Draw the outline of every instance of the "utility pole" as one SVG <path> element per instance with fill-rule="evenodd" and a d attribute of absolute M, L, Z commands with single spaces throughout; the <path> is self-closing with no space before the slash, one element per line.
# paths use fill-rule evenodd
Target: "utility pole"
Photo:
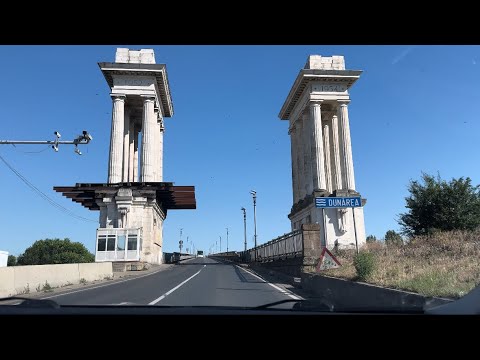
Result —
<path fill-rule="evenodd" d="M 226 228 L 227 233 L 226 231 L 227 237 L 227 254 L 229 250 L 228 247 L 228 228 Z"/>
<path fill-rule="evenodd" d="M 78 154 L 78 155 L 82 155 L 81 151 L 78 149 L 78 145 L 88 144 L 93 138 L 88 132 L 84 130 L 78 137 L 71 141 L 60 141 L 61 135 L 59 132 L 55 131 L 54 134 L 56 136 L 55 140 L 51 141 L 30 141 L 8 140 L 0 140 L 0 145 L 5 144 L 32 144 L 37 145 L 42 144 L 51 145 L 55 152 L 58 152 L 58 145 L 61 144 L 71 145 L 75 145 L 74 152 Z"/>
<path fill-rule="evenodd" d="M 257 239 L 256 220 L 256 192 L 257 191 L 253 190 L 249 193 L 252 194 L 253 199 L 254 213 L 254 230 L 255 248 L 255 261 L 257 261 Z"/>
<path fill-rule="evenodd" d="M 244 250 L 246 253 L 247 249 L 247 244 L 246 227 L 246 210 L 243 206 L 241 209 L 243 211 L 244 225 Z"/>

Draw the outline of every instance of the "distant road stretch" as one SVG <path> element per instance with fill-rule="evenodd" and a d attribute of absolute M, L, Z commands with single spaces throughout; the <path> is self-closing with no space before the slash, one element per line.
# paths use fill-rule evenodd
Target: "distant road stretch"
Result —
<path fill-rule="evenodd" d="M 268 283 L 249 271 L 235 265 L 221 263 L 208 258 L 198 258 L 185 261 L 169 269 L 111 283 L 102 284 L 89 288 L 79 289 L 64 293 L 43 297 L 43 299 L 51 299 L 62 305 L 126 305 L 191 306 L 238 306 L 253 307 L 277 301 L 288 299 L 300 299 L 297 296 L 275 285 Z M 283 304 L 279 308 L 292 308 L 295 302 Z"/>

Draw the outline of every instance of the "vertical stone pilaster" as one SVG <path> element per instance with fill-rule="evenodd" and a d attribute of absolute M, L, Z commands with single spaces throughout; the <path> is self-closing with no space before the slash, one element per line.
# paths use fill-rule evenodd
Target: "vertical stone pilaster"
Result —
<path fill-rule="evenodd" d="M 328 124 L 325 123 L 323 126 L 324 151 L 325 159 L 325 169 L 326 187 L 327 191 L 331 193 L 332 191 L 332 175 L 331 168 L 330 149 L 329 128 Z"/>
<path fill-rule="evenodd" d="M 162 183 L 163 179 L 163 145 L 164 127 L 163 118 L 161 112 L 158 113 L 157 124 L 157 128 L 156 130 L 158 134 L 157 139 L 158 139 L 157 154 L 157 181 Z"/>
<path fill-rule="evenodd" d="M 292 179 L 293 201 L 294 204 L 298 202 L 299 198 L 299 185 L 298 176 L 297 155 L 296 153 L 297 149 L 297 145 L 296 128 L 294 123 L 290 128 L 288 134 L 289 132 L 291 143 L 291 163 Z"/>
<path fill-rule="evenodd" d="M 339 105 L 338 114 L 340 121 L 340 127 L 342 136 L 343 152 L 343 159 L 345 174 L 345 181 L 346 189 L 355 190 L 354 168 L 353 167 L 352 152 L 350 132 L 348 113 L 348 109 L 347 107 L 348 101 L 338 101 Z"/>
<path fill-rule="evenodd" d="M 122 180 L 123 182 L 127 182 L 129 181 L 128 176 L 129 178 L 129 168 L 130 160 L 129 156 L 130 144 L 129 138 L 130 124 L 130 114 L 128 110 L 124 112 L 124 128 L 123 151 L 123 157 L 122 161 L 123 173 Z"/>
<path fill-rule="evenodd" d="M 310 126 L 311 119 L 307 114 L 303 114 L 303 130 L 304 134 L 303 138 L 304 142 L 304 178 L 305 194 L 310 196 L 313 192 L 313 175 L 312 177 L 313 171 L 312 167 L 311 136 L 312 138 L 311 131 L 311 124 Z"/>
<path fill-rule="evenodd" d="M 139 134 L 139 130 L 137 126 L 135 126 L 134 135 L 134 145 L 133 164 L 134 162 L 133 169 L 133 176 L 134 182 L 139 182 L 139 177 L 138 173 L 139 169 L 139 161 L 138 146 Z"/>
<path fill-rule="evenodd" d="M 129 119 L 131 120 L 129 126 L 129 166 L 128 177 L 128 181 L 131 182 L 135 181 L 134 178 L 134 145 L 135 127 L 133 119 Z"/>
<path fill-rule="evenodd" d="M 321 101 L 310 102 L 311 123 L 312 129 L 312 153 L 313 159 L 312 163 L 313 179 L 313 184 L 314 190 L 326 190 L 325 167 L 325 163 L 324 154 L 322 129 L 321 116 Z"/>
<path fill-rule="evenodd" d="M 296 120 L 296 128 L 295 135 L 297 147 L 296 155 L 297 159 L 297 169 L 298 195 L 298 200 L 305 198 L 306 193 L 305 182 L 305 178 L 304 155 L 304 150 L 305 152 L 303 141 L 302 142 L 303 136 L 303 121 L 301 117 Z"/>
<path fill-rule="evenodd" d="M 339 131 L 339 126 L 338 119 L 337 115 L 333 115 L 332 120 L 332 144 L 334 160 L 334 167 L 335 179 L 334 189 L 343 189 L 342 180 L 341 163 L 340 154 Z"/>
<path fill-rule="evenodd" d="M 108 178 L 108 183 L 117 183 L 122 181 L 122 166 L 124 130 L 124 111 L 125 95 L 121 94 L 111 94 L 113 103 L 112 108 L 112 121 L 110 147 L 109 163 Z"/>
<path fill-rule="evenodd" d="M 154 177 L 155 155 L 154 151 L 155 147 L 154 145 L 155 137 L 155 119 L 154 106 L 155 96 L 144 96 L 142 130 L 143 134 L 142 139 L 142 152 L 141 175 L 141 182 L 151 182 L 155 181 Z"/>

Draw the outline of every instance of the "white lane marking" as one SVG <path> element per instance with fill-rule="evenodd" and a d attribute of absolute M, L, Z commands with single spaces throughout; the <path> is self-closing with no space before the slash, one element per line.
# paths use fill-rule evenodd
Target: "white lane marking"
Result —
<path fill-rule="evenodd" d="M 200 269 L 197 273 L 194 274 L 190 277 L 185 280 L 181 283 L 164 294 L 158 298 L 149 303 L 148 305 L 154 305 L 165 298 L 165 297 L 169 295 L 179 288 L 187 282 L 199 274 L 206 265 L 204 265 L 202 269 Z"/>
<path fill-rule="evenodd" d="M 118 281 L 111 283 L 96 286 L 78 290 L 68 292 L 41 298 L 42 299 L 47 299 L 71 294 L 94 289 L 113 285 L 121 283 L 128 281 L 137 279 L 152 275 L 161 271 L 163 270 L 158 270 L 158 271 L 148 274 L 136 277 L 131 277 L 133 278 Z"/>
<path fill-rule="evenodd" d="M 260 280 L 266 283 L 282 293 L 290 297 L 295 300 L 305 300 L 301 297 L 297 296 L 293 294 L 287 290 L 281 288 L 271 283 L 266 281 L 257 275 L 252 272 L 237 265 L 234 266 L 236 266 L 240 269 L 241 269 Z"/>

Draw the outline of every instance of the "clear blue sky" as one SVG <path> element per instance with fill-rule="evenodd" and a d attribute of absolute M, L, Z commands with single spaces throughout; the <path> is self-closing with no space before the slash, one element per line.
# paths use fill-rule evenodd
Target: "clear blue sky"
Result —
<path fill-rule="evenodd" d="M 243 249 L 243 217 L 240 207 L 247 207 L 248 247 L 253 245 L 253 208 L 250 190 L 255 189 L 258 195 L 257 210 L 258 243 L 263 243 L 291 230 L 287 215 L 292 204 L 290 150 L 287 122 L 278 120 L 278 113 L 299 71 L 304 65 L 309 54 L 344 55 L 347 68 L 365 70 L 360 79 L 351 89 L 349 109 L 356 187 L 368 201 L 365 210 L 366 232 L 381 238 L 388 229 L 398 230 L 397 215 L 403 212 L 409 179 L 419 179 L 421 172 L 440 173 L 443 178 L 470 176 L 475 184 L 480 183 L 479 154 L 480 114 L 480 46 L 176 46 L 120 45 L 131 49 L 154 48 L 157 63 L 166 63 L 174 106 L 174 117 L 166 119 L 164 151 L 164 180 L 196 187 L 197 210 L 170 210 L 164 225 L 164 249 L 171 252 L 177 249 L 180 227 L 198 249 L 207 250 L 222 235 L 222 248 L 226 248 L 226 227 L 229 227 L 229 250 Z M 0 145 L 0 154 L 19 172 L 58 203 L 83 217 L 98 220 L 98 212 L 92 212 L 54 192 L 52 187 L 80 182 L 106 182 L 111 116 L 109 89 L 96 62 L 114 62 L 116 46 L 0 46 L 0 118 L 1 122 L 0 139 L 35 140 L 53 140 L 53 131 L 60 131 L 64 140 L 71 140 L 85 129 L 93 135 L 93 143 L 82 148 L 83 156 L 74 155 L 73 146 L 61 146 L 58 153 L 39 145 L 22 146 Z M 0 249 L 17 255 L 38 239 L 58 237 L 84 243 L 90 251 L 94 251 L 96 223 L 82 221 L 64 214 L 38 196 L 0 161 L 0 181 L 2 192 Z"/>

